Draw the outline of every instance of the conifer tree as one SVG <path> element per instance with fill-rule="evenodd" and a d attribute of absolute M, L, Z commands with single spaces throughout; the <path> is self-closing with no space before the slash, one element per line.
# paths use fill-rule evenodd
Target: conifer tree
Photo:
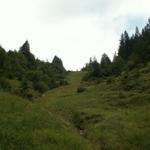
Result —
<path fill-rule="evenodd" d="M 6 56 L 7 58 L 5 50 L 0 46 L 0 70 L 2 70 L 6 62 L 6 58 L 7 60 Z"/>
<path fill-rule="evenodd" d="M 34 55 L 30 52 L 30 46 L 28 41 L 24 41 L 26 42 L 22 45 L 22 48 L 21 46 L 19 52 L 23 54 L 25 57 L 27 61 L 27 67 L 31 69 L 35 68 L 35 59 Z"/>
<path fill-rule="evenodd" d="M 65 69 L 63 65 L 62 61 L 59 57 L 55 56 L 53 59 L 52 64 L 55 69 L 56 70 L 60 73 L 64 73 L 65 71 Z"/>
<path fill-rule="evenodd" d="M 106 67 L 111 64 L 111 61 L 107 54 L 104 53 L 102 56 L 101 61 L 101 67 Z"/>
<path fill-rule="evenodd" d="M 119 75 L 123 69 L 124 65 L 124 62 L 122 58 L 120 58 L 122 57 L 118 55 L 118 57 L 116 53 L 115 53 L 112 64 L 112 71 L 114 75 Z"/>
<path fill-rule="evenodd" d="M 138 38 L 140 37 L 140 33 L 138 27 L 136 27 L 135 32 L 135 36 L 133 37 Z"/>
<path fill-rule="evenodd" d="M 131 51 L 130 40 L 129 36 L 126 30 L 124 33 L 124 34 L 121 35 L 121 38 L 119 48 L 118 53 L 126 62 L 128 60 L 130 55 L 131 55 Z"/>
<path fill-rule="evenodd" d="M 111 75 L 112 71 L 111 70 L 111 61 L 107 54 L 104 53 L 102 56 L 101 60 L 100 67 L 102 74 L 102 76 L 107 76 Z"/>

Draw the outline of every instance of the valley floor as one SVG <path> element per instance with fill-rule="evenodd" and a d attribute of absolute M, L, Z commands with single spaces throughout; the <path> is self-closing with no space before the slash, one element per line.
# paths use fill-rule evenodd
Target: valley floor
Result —
<path fill-rule="evenodd" d="M 80 82 L 85 72 L 72 72 L 67 76 L 70 84 L 50 91 L 46 93 L 41 97 L 33 101 L 29 101 L 7 93 L 1 92 L 0 95 L 0 150 L 67 150 L 132 150 L 150 150 L 150 93 L 148 92 L 140 93 L 136 91 L 129 91 L 115 90 L 112 84 L 107 84 L 103 82 L 87 86 L 86 92 L 81 93 L 77 93 L 77 89 L 80 85 Z"/>

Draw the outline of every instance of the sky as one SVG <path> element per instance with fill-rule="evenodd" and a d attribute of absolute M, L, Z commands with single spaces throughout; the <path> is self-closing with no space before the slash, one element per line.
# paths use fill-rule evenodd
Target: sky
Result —
<path fill-rule="evenodd" d="M 150 10 L 149 8 L 150 4 L 150 0 L 0 0 L 0 45 L 7 50 L 19 50 L 20 46 L 27 40 L 28 40 L 30 44 L 31 52 L 38 58 L 42 60 L 47 60 L 51 62 L 54 56 L 56 55 L 62 59 L 64 64 L 65 68 L 69 70 L 76 70 L 80 69 L 88 62 L 90 57 L 96 57 L 99 62 L 103 53 L 107 53 L 110 58 L 113 58 L 114 53 L 118 50 L 120 36 L 124 29 L 128 31 L 130 35 L 135 32 L 135 27 L 138 26 L 140 30 L 144 27 L 147 21 L 150 16 Z"/>

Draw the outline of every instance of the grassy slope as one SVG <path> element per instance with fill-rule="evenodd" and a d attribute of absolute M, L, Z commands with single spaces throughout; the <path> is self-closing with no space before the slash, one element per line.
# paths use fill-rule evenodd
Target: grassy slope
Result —
<path fill-rule="evenodd" d="M 71 149 L 75 150 L 84 149 L 91 149 L 91 144 L 86 140 L 81 137 L 76 130 L 69 125 L 63 118 L 54 113 L 54 115 L 47 107 L 46 108 L 44 103 L 43 102 L 43 106 L 38 102 L 31 102 L 27 100 L 20 98 L 19 97 L 10 95 L 11 94 L 1 92 L 0 95 L 0 149 L 3 150 L 51 150 L 49 149 L 56 150 L 62 150 Z"/>
<path fill-rule="evenodd" d="M 90 85 L 85 92 L 79 94 L 75 93 L 77 88 L 80 84 L 80 80 L 84 74 L 83 72 L 75 72 L 68 75 L 69 85 L 52 90 L 48 92 L 41 98 L 33 102 L 29 102 L 18 97 L 12 96 L 7 93 L 1 93 L 0 96 L 0 149 L 5 150 L 9 149 L 13 150 L 28 149 L 44 150 L 49 149 L 66 149 L 70 150 L 77 149 L 75 150 L 85 149 L 119 150 L 149 150 L 150 148 L 150 99 L 149 89 L 143 93 L 139 93 L 139 91 L 131 91 L 115 90 L 117 85 L 113 83 L 107 84 L 103 81 L 96 85 Z M 150 83 L 150 75 L 149 66 L 141 70 L 141 80 Z"/>

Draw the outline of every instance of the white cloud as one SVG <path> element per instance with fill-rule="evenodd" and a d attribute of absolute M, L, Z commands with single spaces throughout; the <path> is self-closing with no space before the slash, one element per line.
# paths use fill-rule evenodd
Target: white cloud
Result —
<path fill-rule="evenodd" d="M 51 60 L 55 54 L 59 56 L 63 59 L 65 67 L 68 69 L 78 69 L 82 67 L 89 59 L 89 57 L 96 56 L 100 61 L 101 54 L 105 52 L 112 58 L 114 51 L 117 51 L 120 36 L 121 32 L 126 29 L 133 33 L 133 29 L 129 28 L 140 21 L 144 24 L 149 16 L 150 12 L 149 5 L 150 7 L 150 1 L 146 0 L 77 0 L 8 0 L 0 0 L 0 7 L 1 5 L 0 14 L 1 21 L 0 26 L 0 42 L 4 48 L 9 49 L 18 49 L 25 40 L 28 39 L 31 45 L 31 51 L 38 57 L 45 60 L 47 59 Z M 139 21 L 134 21 L 137 19 Z"/>

